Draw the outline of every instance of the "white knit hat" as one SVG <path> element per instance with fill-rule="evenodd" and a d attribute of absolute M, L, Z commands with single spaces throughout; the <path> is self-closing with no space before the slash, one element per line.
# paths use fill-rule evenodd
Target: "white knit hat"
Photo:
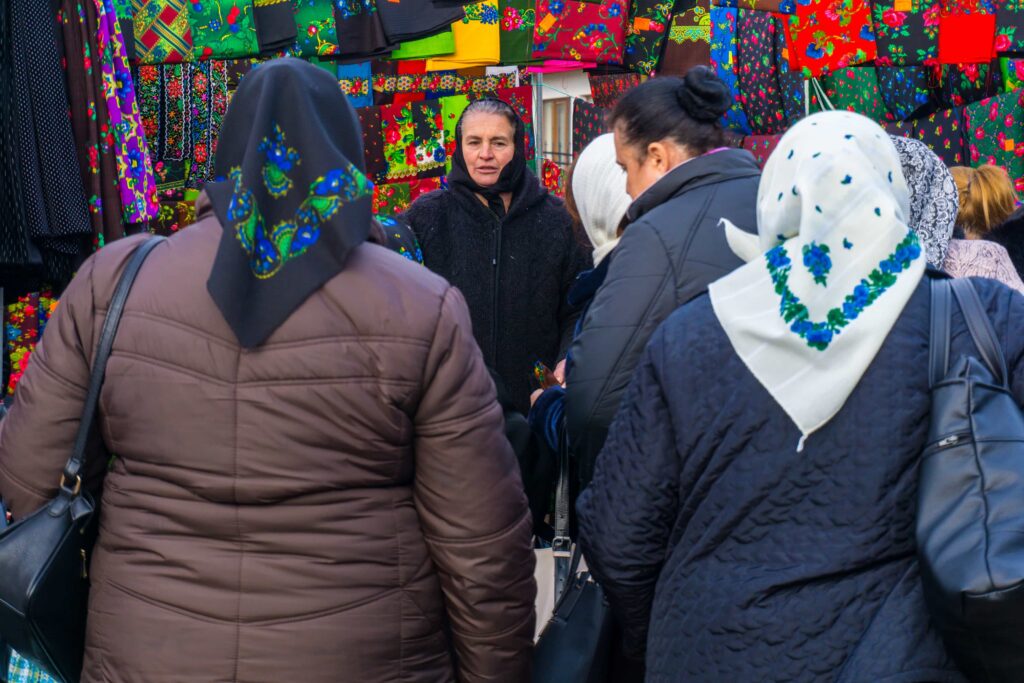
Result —
<path fill-rule="evenodd" d="M 593 259 L 596 267 L 618 244 L 617 230 L 632 200 L 626 191 L 626 174 L 617 163 L 613 134 L 608 133 L 597 138 L 582 151 L 572 172 L 572 193 L 581 222 L 594 248 Z"/>

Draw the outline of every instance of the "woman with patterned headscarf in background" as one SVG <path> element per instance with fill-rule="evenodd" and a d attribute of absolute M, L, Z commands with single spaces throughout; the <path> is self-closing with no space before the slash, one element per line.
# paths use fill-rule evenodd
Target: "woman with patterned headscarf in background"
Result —
<path fill-rule="evenodd" d="M 1015 269 L 1005 248 L 996 243 L 978 239 L 973 240 L 953 239 L 962 203 L 954 175 L 928 146 L 920 141 L 900 136 L 892 136 L 910 192 L 910 226 L 915 230 L 925 250 L 929 265 L 942 269 L 955 277 L 985 277 L 997 280 L 1018 291 L 1024 292 L 1024 284 Z"/>
<path fill-rule="evenodd" d="M 442 278 L 371 242 L 371 185 L 362 172 L 363 149 L 356 114 L 329 74 L 301 60 L 283 59 L 262 65 L 243 80 L 228 110 L 217 155 L 218 182 L 208 184 L 198 206 L 198 222 L 153 251 L 130 293 L 100 402 L 100 434 L 87 456 L 94 466 L 84 485 L 102 498 L 102 519 L 90 571 L 91 584 L 83 683 L 141 680 L 299 681 L 442 681 L 529 680 L 534 626 L 531 521 L 517 465 L 503 432 L 502 413 L 472 332 L 463 297 Z M 112 290 L 139 237 L 109 244 L 86 263 L 65 293 L 0 428 L 0 493 L 17 518 L 28 515 L 52 497 L 84 404 L 91 358 Z M 105 442 L 117 455 L 104 478 Z"/>

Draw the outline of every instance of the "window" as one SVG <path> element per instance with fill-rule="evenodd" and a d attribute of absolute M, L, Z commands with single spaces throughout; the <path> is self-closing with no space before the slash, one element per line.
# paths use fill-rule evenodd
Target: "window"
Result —
<path fill-rule="evenodd" d="M 572 163 L 571 116 L 571 98 L 566 98 L 545 100 L 543 119 L 544 130 L 543 141 L 543 156 L 566 168 Z"/>

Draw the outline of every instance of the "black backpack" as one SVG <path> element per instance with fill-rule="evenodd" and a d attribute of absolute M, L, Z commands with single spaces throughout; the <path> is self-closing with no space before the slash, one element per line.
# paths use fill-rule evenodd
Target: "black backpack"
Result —
<path fill-rule="evenodd" d="M 920 466 L 916 535 L 924 594 L 932 619 L 956 663 L 972 681 L 1024 681 L 1024 415 L 1010 391 L 1007 368 L 994 330 L 971 280 L 934 279 L 932 285 L 930 372 L 932 402 L 929 438 Z M 961 356 L 949 367 L 952 298 L 958 302 L 979 356 Z"/>

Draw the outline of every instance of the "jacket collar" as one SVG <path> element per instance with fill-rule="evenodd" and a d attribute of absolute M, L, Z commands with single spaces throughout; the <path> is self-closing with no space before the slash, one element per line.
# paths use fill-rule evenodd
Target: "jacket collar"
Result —
<path fill-rule="evenodd" d="M 760 170 L 752 154 L 745 150 L 732 148 L 694 158 L 673 169 L 638 197 L 629 208 L 627 215 L 630 222 L 634 222 L 644 215 L 675 197 L 701 186 L 738 178 L 754 177 L 760 175 Z"/>
<path fill-rule="evenodd" d="M 612 255 L 611 253 L 594 268 L 583 272 L 578 275 L 575 283 L 568 293 L 568 304 L 574 308 L 580 308 L 594 297 L 606 278 Z"/>
<path fill-rule="evenodd" d="M 513 194 L 512 200 L 503 222 L 507 222 L 524 213 L 546 199 L 548 192 L 540 183 L 535 175 L 527 168 L 523 175 L 523 179 L 518 189 Z M 472 213 L 478 214 L 482 219 L 493 220 L 494 215 L 475 193 L 461 185 L 454 185 L 449 188 L 456 199 Z"/>

